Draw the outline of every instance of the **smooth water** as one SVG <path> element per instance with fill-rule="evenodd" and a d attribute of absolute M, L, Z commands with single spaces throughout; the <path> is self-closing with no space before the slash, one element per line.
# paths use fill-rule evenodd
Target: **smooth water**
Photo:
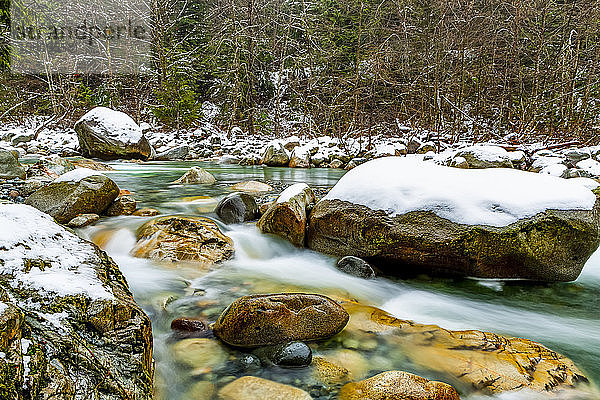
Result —
<path fill-rule="evenodd" d="M 434 324 L 450 329 L 476 329 L 535 340 L 572 359 L 594 383 L 600 382 L 600 251 L 591 257 L 579 279 L 574 283 L 535 284 L 466 279 L 440 279 L 425 277 L 409 280 L 386 279 L 364 280 L 342 274 L 334 268 L 335 259 L 304 249 L 298 249 L 278 238 L 260 234 L 252 224 L 220 226 L 235 242 L 236 254 L 234 259 L 209 272 L 182 265 L 166 265 L 132 257 L 128 254 L 135 242 L 134 231 L 148 218 L 128 216 L 103 219 L 93 227 L 83 229 L 81 233 L 101 244 L 119 265 L 127 278 L 136 299 L 152 319 L 155 347 L 157 397 L 172 400 L 202 398 L 199 382 L 209 381 L 219 387 L 244 374 L 251 374 L 302 387 L 316 399 L 335 398 L 335 393 L 317 386 L 304 371 L 273 368 L 252 369 L 242 365 L 240 352 L 223 348 L 227 355 L 227 362 L 214 368 L 190 369 L 175 360 L 172 347 L 177 341 L 170 329 L 170 321 L 180 316 L 199 317 L 213 322 L 230 301 L 245 294 L 300 290 L 338 295 L 382 308 L 399 318 Z M 305 182 L 314 187 L 330 188 L 344 174 L 341 170 L 272 168 L 181 162 L 159 163 L 111 163 L 116 170 L 107 172 L 121 187 L 134 193 L 140 207 L 156 207 L 162 214 L 177 213 L 214 217 L 213 210 L 219 199 L 229 193 L 231 184 L 250 179 L 280 180 L 288 183 Z M 367 370 L 401 369 L 418 373 L 429 378 L 442 378 L 414 366 L 382 340 L 369 339 L 358 346 L 369 362 Z M 212 186 L 200 185 L 181 186 L 171 184 L 192 165 L 201 165 L 217 178 L 218 183 Z M 312 347 L 315 354 L 328 354 L 342 342 L 344 347 L 355 348 L 354 342 L 343 336 Z M 515 399 L 546 398 L 524 392 L 496 397 Z M 490 398 L 471 394 L 463 397 L 471 399 Z"/>

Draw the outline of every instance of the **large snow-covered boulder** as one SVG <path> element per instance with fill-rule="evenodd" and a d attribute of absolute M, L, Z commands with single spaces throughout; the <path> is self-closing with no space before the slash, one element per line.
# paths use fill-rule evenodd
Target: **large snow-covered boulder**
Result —
<path fill-rule="evenodd" d="M 62 175 L 46 186 L 39 189 L 26 199 L 26 203 L 52 216 L 60 223 L 67 223 L 78 215 L 87 213 L 102 214 L 118 196 L 120 191 L 116 183 L 106 176 L 97 171 L 85 168 L 78 168 Z"/>
<path fill-rule="evenodd" d="M 102 251 L 92 244 L 69 232 L 54 222 L 51 217 L 27 205 L 1 205 L 0 210 L 0 228 L 5 234 L 0 234 L 0 377 L 1 397 L 8 399 L 58 399 L 75 398 L 99 400 L 134 399 L 151 399 L 153 369 L 151 324 L 149 318 L 135 303 L 126 281 L 115 263 Z"/>
<path fill-rule="evenodd" d="M 96 107 L 80 118 L 73 127 L 77 133 L 81 149 L 84 156 L 98 158 L 106 160 L 117 159 L 147 159 L 152 153 L 152 148 L 141 129 L 129 115 L 104 107 Z"/>
<path fill-rule="evenodd" d="M 580 183 L 550 176 L 509 169 L 464 170 L 398 157 L 389 157 L 368 162 L 347 173 L 313 209 L 310 215 L 307 244 L 312 249 L 339 256 L 352 255 L 365 258 L 392 274 L 403 275 L 425 272 L 492 278 L 518 278 L 545 281 L 569 281 L 577 278 L 585 262 L 600 244 L 598 203 L 594 193 Z"/>

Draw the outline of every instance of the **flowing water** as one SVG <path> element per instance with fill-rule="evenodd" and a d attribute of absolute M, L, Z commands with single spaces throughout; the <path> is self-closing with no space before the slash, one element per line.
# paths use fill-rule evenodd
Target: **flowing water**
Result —
<path fill-rule="evenodd" d="M 202 271 L 186 265 L 165 265 L 128 255 L 135 242 L 134 230 L 149 218 L 125 216 L 103 219 L 94 226 L 82 230 L 81 234 L 99 242 L 120 266 L 128 281 L 136 299 L 152 319 L 155 347 L 157 397 L 171 400 L 204 399 L 208 393 L 206 382 L 214 383 L 217 388 L 242 375 L 251 374 L 298 386 L 310 392 L 314 399 L 335 398 L 335 390 L 316 383 L 304 369 L 259 368 L 254 359 L 238 351 L 223 347 L 218 350 L 226 356 L 218 366 L 205 354 L 209 368 L 186 366 L 174 346 L 178 339 L 170 329 L 170 322 L 179 316 L 200 317 L 213 322 L 226 305 L 241 295 L 295 290 L 336 295 L 379 307 L 402 319 L 434 324 L 450 329 L 476 329 L 535 340 L 572 359 L 593 382 L 600 382 L 600 251 L 591 257 L 579 279 L 571 283 L 541 284 L 465 279 L 438 279 L 423 276 L 412 280 L 396 280 L 385 278 L 363 280 L 341 273 L 334 268 L 335 259 L 304 249 L 298 249 L 278 238 L 260 234 L 252 224 L 228 226 L 219 223 L 222 230 L 234 240 L 236 252 L 233 259 L 213 271 Z M 156 207 L 162 214 L 177 213 L 215 217 L 213 210 L 219 199 L 229 193 L 231 184 L 250 179 L 280 180 L 286 183 L 305 182 L 314 187 L 330 188 L 344 173 L 338 170 L 247 167 L 200 163 L 166 162 L 145 164 L 111 163 L 116 170 L 106 173 L 122 187 L 134 193 L 140 207 Z M 367 376 L 388 369 L 403 369 L 430 378 L 445 379 L 415 365 L 385 340 L 347 337 L 343 333 L 330 341 L 313 345 L 314 354 L 328 354 L 340 348 L 357 349 L 363 356 L 353 364 Z M 200 165 L 216 176 L 218 183 L 212 186 L 198 185 L 181 186 L 170 184 L 193 165 Z M 520 393 L 495 397 L 515 399 L 539 398 L 531 394 Z M 491 398 L 468 393 L 462 397 L 469 399 Z"/>

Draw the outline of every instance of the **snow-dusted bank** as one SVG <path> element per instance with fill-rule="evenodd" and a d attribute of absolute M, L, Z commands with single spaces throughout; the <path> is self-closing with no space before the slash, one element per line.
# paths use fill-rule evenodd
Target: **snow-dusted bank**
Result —
<path fill-rule="evenodd" d="M 124 278 L 112 260 L 94 245 L 69 232 L 54 222 L 50 216 L 26 205 L 1 205 L 0 210 L 0 344 L 0 385 L 6 398 L 24 398 L 24 393 L 33 398 L 73 397 L 95 399 L 108 399 L 130 397 L 149 400 L 152 396 L 152 344 L 150 320 L 135 303 Z"/>
<path fill-rule="evenodd" d="M 569 281 L 577 278 L 584 264 L 600 243 L 598 228 L 598 204 L 595 194 L 579 180 L 570 181 L 555 177 L 510 169 L 463 170 L 400 157 L 390 157 L 361 165 L 344 176 L 326 197 L 316 204 L 310 216 L 308 234 L 308 246 L 319 251 L 340 256 L 351 255 L 367 258 L 391 274 L 404 275 L 416 274 L 422 271 L 490 278 L 515 278 L 545 281 Z"/>

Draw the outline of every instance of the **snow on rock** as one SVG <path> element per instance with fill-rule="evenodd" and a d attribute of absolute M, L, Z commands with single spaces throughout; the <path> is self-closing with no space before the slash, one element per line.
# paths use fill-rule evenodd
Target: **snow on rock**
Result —
<path fill-rule="evenodd" d="M 15 277 L 10 281 L 11 285 L 23 286 L 37 291 L 58 294 L 62 296 L 83 294 L 93 299 L 110 299 L 114 296 L 101 284 L 93 265 L 100 262 L 93 246 L 56 224 L 50 216 L 30 206 L 13 204 L 0 206 L 0 260 L 0 273 Z M 23 260 L 38 260 L 30 266 Z"/>
<path fill-rule="evenodd" d="M 474 225 L 505 226 L 549 209 L 564 210 L 592 210 L 597 197 L 588 189 L 577 183 L 550 176 L 509 169 L 496 169 L 468 170 L 445 167 L 430 163 L 399 157 L 389 157 L 370 161 L 347 173 L 324 198 L 330 200 L 338 199 L 367 207 L 374 210 L 384 210 L 394 216 L 418 210 L 430 211 L 453 222 Z"/>
<path fill-rule="evenodd" d="M 600 183 L 593 179 L 585 177 L 575 177 L 577 178 L 573 178 L 569 179 L 570 182 L 574 182 L 578 183 L 587 188 L 591 190 L 598 189 L 596 188 L 600 187 Z"/>
<path fill-rule="evenodd" d="M 82 121 L 102 126 L 103 130 L 112 138 L 126 144 L 137 144 L 142 138 L 142 130 L 128 114 L 105 107 L 95 107 L 79 119 L 76 124 Z"/>
<path fill-rule="evenodd" d="M 600 176 L 600 162 L 597 161 L 590 158 L 577 162 L 576 166 L 581 169 L 593 176 Z"/>
<path fill-rule="evenodd" d="M 281 193 L 277 199 L 277 203 L 282 203 L 287 202 L 293 197 L 299 194 L 303 191 L 310 187 L 305 183 L 297 183 L 292 185 L 287 188 Z"/>
<path fill-rule="evenodd" d="M 495 168 L 499 167 L 506 168 L 512 168 L 512 156 L 503 148 L 498 146 L 482 144 L 479 144 L 461 149 L 457 152 L 457 155 L 466 159 L 471 169 L 472 168 Z"/>
<path fill-rule="evenodd" d="M 543 168 L 538 173 L 543 174 L 550 175 L 558 177 L 565 177 L 567 173 L 569 168 L 565 165 L 561 163 L 557 163 L 555 164 L 551 164 Z"/>
<path fill-rule="evenodd" d="M 543 155 L 536 158 L 535 159 L 530 169 L 530 170 L 534 172 L 538 172 L 547 167 L 553 165 L 557 164 L 561 164 L 565 162 L 565 157 L 554 154 L 548 155 Z"/>
<path fill-rule="evenodd" d="M 79 182 L 84 179 L 90 176 L 100 175 L 106 176 L 98 171 L 87 168 L 77 168 L 73 170 L 65 173 L 61 175 L 52 182 L 56 183 L 61 182 Z"/>

